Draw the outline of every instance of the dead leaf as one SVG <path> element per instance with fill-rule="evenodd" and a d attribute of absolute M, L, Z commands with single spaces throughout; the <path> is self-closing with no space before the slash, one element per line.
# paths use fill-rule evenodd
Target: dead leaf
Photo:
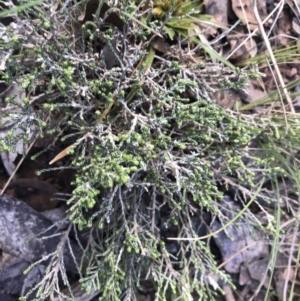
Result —
<path fill-rule="evenodd" d="M 267 245 L 260 236 L 258 230 L 252 227 L 245 221 L 238 219 L 231 225 L 226 228 L 226 232 L 224 231 L 219 232 L 213 236 L 222 256 L 223 262 L 227 262 L 224 266 L 225 270 L 230 273 L 239 273 L 241 265 L 247 265 L 261 258 L 268 258 L 269 254 L 269 249 Z M 225 196 L 223 199 L 223 205 L 221 210 L 224 215 L 231 219 L 235 216 L 240 209 L 239 205 L 229 197 Z M 219 222 L 218 220 L 214 220 L 211 226 L 213 232 L 220 230 L 223 226 L 224 223 Z"/>
<path fill-rule="evenodd" d="M 251 278 L 251 279 L 255 280 L 260 283 L 262 280 L 263 282 L 263 284 L 266 289 L 269 287 L 269 283 L 270 279 L 268 275 L 265 275 L 269 265 L 269 258 L 266 258 L 252 262 L 251 263 L 247 265 L 247 269 Z"/>
<path fill-rule="evenodd" d="M 246 39 L 247 36 L 243 33 L 235 32 L 235 34 L 233 35 L 227 35 L 227 39 L 230 46 L 230 52 L 233 53 L 230 57 L 230 58 L 239 62 L 239 61 L 243 61 L 254 57 L 257 53 L 257 45 L 254 39 L 251 38 L 247 40 Z M 234 50 L 237 49 L 236 51 Z"/>
<path fill-rule="evenodd" d="M 22 201 L 23 201 L 32 208 L 39 212 L 41 212 L 54 209 L 57 205 L 58 201 L 54 200 L 52 201 L 51 199 L 56 192 L 58 192 L 56 188 L 51 184 L 45 181 L 40 180 L 36 179 L 19 179 L 10 183 L 5 192 L 5 193 Z"/>
<path fill-rule="evenodd" d="M 274 30 L 275 39 L 275 43 L 278 45 L 287 45 L 291 40 L 290 36 L 292 36 L 292 32 L 293 24 L 292 19 L 289 14 L 286 10 L 283 10 L 280 14 L 278 19 L 276 21 L 276 26 Z"/>
<path fill-rule="evenodd" d="M 293 268 L 287 269 L 289 268 L 285 268 L 282 274 L 283 279 L 290 281 L 294 279 L 295 274 L 295 270 Z"/>
<path fill-rule="evenodd" d="M 52 159 L 49 163 L 49 165 L 51 165 L 57 161 L 63 158 L 67 155 L 69 150 L 73 147 L 73 144 L 69 146 L 62 151 Z"/>
<path fill-rule="evenodd" d="M 249 97 L 246 98 L 248 99 L 243 99 L 245 102 L 250 103 L 258 100 L 268 95 L 267 94 L 265 91 L 264 91 L 258 88 L 259 86 L 252 81 L 249 81 L 248 86 L 247 92 L 248 92 Z"/>
<path fill-rule="evenodd" d="M 78 17 L 78 19 L 77 17 L 78 21 L 82 22 L 84 20 L 86 13 L 86 5 L 84 5 L 82 9 L 82 11 Z"/>
<path fill-rule="evenodd" d="M 237 17 L 241 19 L 244 22 L 242 23 L 248 26 L 250 30 L 255 30 L 258 26 L 258 24 L 255 16 L 253 11 L 254 5 L 254 1 L 256 0 L 232 0 L 232 8 Z M 257 8 L 259 12 L 261 20 L 264 20 L 267 16 L 267 12 L 266 3 L 268 3 L 264 0 L 257 0 Z"/>
<path fill-rule="evenodd" d="M 284 239 L 284 243 L 286 251 L 285 252 L 281 251 L 277 253 L 276 263 L 274 271 L 274 282 L 277 295 L 279 300 L 284 300 L 285 295 L 289 295 L 291 300 L 298 300 L 300 292 L 299 282 L 299 278 L 300 274 L 296 272 L 298 268 L 297 254 L 299 246 L 299 234 L 294 237 L 293 233 Z M 293 292 L 293 296 L 290 296 L 291 295 L 290 289 L 293 282 L 295 282 L 295 286 Z M 289 263 L 290 258 L 289 258 L 292 254 L 292 259 Z M 293 249 L 292 244 L 295 244 Z M 287 285 L 287 292 L 286 289 L 286 283 Z"/>
<path fill-rule="evenodd" d="M 215 0 L 206 0 L 204 1 L 205 7 L 205 13 L 211 16 L 212 18 L 211 22 L 205 23 L 207 22 L 200 22 L 199 25 L 201 29 L 203 34 L 207 37 L 211 36 L 214 37 L 218 35 L 218 27 L 212 25 L 211 23 L 217 24 L 223 26 L 223 27 L 228 25 L 228 6 L 229 8 L 228 0 L 221 1 Z"/>
<path fill-rule="evenodd" d="M 243 286 L 247 285 L 251 283 L 251 279 L 247 266 L 243 265 L 241 265 L 239 276 L 239 283 L 242 287 Z"/>
<path fill-rule="evenodd" d="M 157 36 L 153 37 L 150 43 L 151 46 L 156 50 L 163 53 L 167 53 L 169 51 L 170 47 L 168 43 L 166 43 L 165 39 L 161 37 Z"/>
<path fill-rule="evenodd" d="M 218 0 L 204 0 L 205 9 L 205 13 L 214 17 L 216 21 L 220 24 L 227 26 L 228 22 L 228 13 L 229 1 L 227 0 L 220 1 Z"/>
<path fill-rule="evenodd" d="M 269 253 L 267 245 L 262 241 L 258 240 L 259 234 L 255 229 L 250 229 L 249 225 L 242 222 L 238 222 L 233 225 L 228 226 L 226 230 L 230 238 L 226 235 L 224 231 L 217 233 L 214 238 L 220 250 L 222 255 L 223 261 L 225 261 L 235 254 L 240 250 L 251 244 L 255 241 L 258 241 L 255 245 L 250 247 L 234 257 L 229 262 L 225 264 L 224 268 L 230 273 L 239 273 L 242 264 L 248 264 L 262 257 L 267 257 Z M 215 231 L 219 230 L 223 225 L 215 220 L 212 226 L 212 230 Z M 232 238 L 233 240 L 229 239 Z"/>

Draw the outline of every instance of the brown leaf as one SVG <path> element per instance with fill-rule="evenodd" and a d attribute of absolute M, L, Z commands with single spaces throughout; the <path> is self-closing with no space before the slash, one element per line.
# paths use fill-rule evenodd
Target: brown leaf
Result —
<path fill-rule="evenodd" d="M 253 58 L 257 53 L 257 45 L 254 39 L 251 38 L 247 40 L 245 40 L 246 38 L 245 34 L 236 32 L 234 35 L 229 35 L 228 34 L 227 39 L 231 48 L 230 51 L 234 53 L 229 58 L 237 61 L 241 61 L 246 60 L 250 58 Z M 237 51 L 233 50 L 237 49 Z"/>
<path fill-rule="evenodd" d="M 168 52 L 170 47 L 166 42 L 164 38 L 157 36 L 156 36 L 151 40 L 150 44 L 154 49 L 158 51 L 163 53 L 167 53 Z"/>
<path fill-rule="evenodd" d="M 62 151 L 49 162 L 49 165 L 51 165 L 57 161 L 61 159 L 67 155 L 69 150 L 71 149 L 73 145 L 71 145 L 69 146 Z"/>
<path fill-rule="evenodd" d="M 251 31 L 258 27 L 258 24 L 255 16 L 253 11 L 254 5 L 254 1 L 256 0 L 232 0 L 232 8 L 237 17 L 244 21 L 243 22 L 243 23 L 248 25 Z M 261 20 L 263 20 L 267 17 L 267 13 L 266 2 L 265 0 L 257 0 L 257 7 L 260 17 Z"/>
<path fill-rule="evenodd" d="M 265 275 L 267 268 L 268 270 L 269 261 L 269 257 L 268 257 L 249 263 L 247 266 L 248 271 L 250 275 L 251 279 L 255 280 L 259 282 L 263 281 L 263 284 L 265 288 L 268 288 L 270 279 L 268 275 Z"/>
<path fill-rule="evenodd" d="M 228 0 L 221 0 L 223 1 L 215 0 L 204 0 L 205 8 L 205 13 L 212 16 L 221 24 L 226 26 L 228 22 L 228 6 L 229 8 Z"/>
<path fill-rule="evenodd" d="M 293 268 L 287 269 L 289 268 L 285 268 L 282 274 L 282 275 L 285 280 L 289 280 L 290 281 L 294 279 L 295 275 L 295 270 Z"/>
<path fill-rule="evenodd" d="M 247 265 L 261 258 L 267 258 L 269 255 L 269 249 L 260 235 L 260 232 L 256 229 L 251 228 L 246 221 L 241 220 L 237 220 L 232 224 L 226 227 L 226 232 L 224 231 L 217 232 L 222 228 L 224 223 L 214 220 L 211 224 L 211 230 L 215 232 L 214 239 L 221 253 L 225 270 L 230 273 L 239 273 L 241 265 Z M 240 210 L 240 206 L 228 196 L 223 197 L 223 213 L 226 213 L 228 218 L 232 219 L 235 215 L 237 210 Z"/>
<path fill-rule="evenodd" d="M 256 87 L 252 81 L 249 82 L 248 92 L 250 96 L 250 98 L 247 98 L 247 102 L 253 102 L 262 98 L 268 95 L 267 94 L 267 93 L 263 91 L 257 87 Z"/>
<path fill-rule="evenodd" d="M 292 19 L 289 13 L 285 10 L 284 10 L 280 13 L 279 17 L 276 22 L 276 26 L 274 30 L 275 40 L 276 44 L 284 45 L 288 44 L 291 40 L 293 25 Z"/>
<path fill-rule="evenodd" d="M 57 190 L 53 185 L 45 181 L 40 180 L 36 179 L 19 179 L 10 183 L 5 192 L 5 193 L 22 201 L 23 201 L 32 208 L 39 212 L 43 212 L 44 211 L 53 209 L 57 206 L 58 202 L 50 200 L 57 191 Z"/>

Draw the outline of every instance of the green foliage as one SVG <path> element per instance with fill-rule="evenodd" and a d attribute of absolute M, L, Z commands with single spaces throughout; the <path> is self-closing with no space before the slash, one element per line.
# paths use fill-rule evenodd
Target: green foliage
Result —
<path fill-rule="evenodd" d="M 147 281 L 152 282 L 156 290 L 156 300 L 190 300 L 193 293 L 199 294 L 199 300 L 213 300 L 215 293 L 210 286 L 212 273 L 218 274 L 222 280 L 230 283 L 229 277 L 219 269 L 207 242 L 196 240 L 188 242 L 178 241 L 179 251 L 176 259 L 169 251 L 170 241 L 161 235 L 162 206 L 167 205 L 168 209 L 165 226 L 175 228 L 174 235 L 186 239 L 197 237 L 198 233 L 191 220 L 195 216 L 201 218 L 201 212 L 208 212 L 215 216 L 219 211 L 223 194 L 219 187 L 230 174 L 235 179 L 238 186 L 256 191 L 259 185 L 257 175 L 270 179 L 284 173 L 282 166 L 270 154 L 271 150 L 290 141 L 296 143 L 290 148 L 298 148 L 294 125 L 287 129 L 281 120 L 239 114 L 225 110 L 217 106 L 211 96 L 211 86 L 218 84 L 221 89 L 237 89 L 243 86 L 248 77 L 256 74 L 251 70 L 247 71 L 220 69 L 219 82 L 215 80 L 211 71 L 197 65 L 186 65 L 178 60 L 157 59 L 145 74 L 139 65 L 144 53 L 140 46 L 148 36 L 146 28 L 138 23 L 128 21 L 127 40 L 113 29 L 103 25 L 98 29 L 98 23 L 74 24 L 74 16 L 78 16 L 78 7 L 70 5 L 67 9 L 55 11 L 55 20 L 49 19 L 48 10 L 32 8 L 25 11 L 24 16 L 30 15 L 44 21 L 32 25 L 36 34 L 42 31 L 50 36 L 32 49 L 20 47 L 18 55 L 11 56 L 1 77 L 7 82 L 19 81 L 28 94 L 23 104 L 15 103 L 22 110 L 17 114 L 9 115 L 14 122 L 14 129 L 22 125 L 22 117 L 26 115 L 42 134 L 55 131 L 44 116 L 59 117 L 57 131 L 64 131 L 60 141 L 71 146 L 65 154 L 71 159 L 69 167 L 76 171 L 72 196 L 68 202 L 71 206 L 70 217 L 80 230 L 90 228 L 97 233 L 97 239 L 91 239 L 84 253 L 88 261 L 81 283 L 88 292 L 93 288 L 103 291 L 100 300 L 120 300 L 121 295 L 127 300 L 136 300 L 136 291 Z M 99 57 L 98 43 L 107 43 L 118 54 L 113 42 L 116 37 L 125 56 L 118 58 L 118 66 L 107 70 L 103 51 Z M 199 7 L 186 7 L 193 2 L 177 1 L 173 12 L 176 17 L 188 14 Z M 47 96 L 39 102 L 40 112 L 35 112 L 29 100 L 33 89 Z M 159 22 L 171 11 L 171 7 L 164 8 L 163 2 L 156 1 L 154 6 Z M 17 140 L 10 131 L 1 142 L 2 151 L 16 146 Z M 25 58 L 38 62 L 33 69 L 27 67 Z M 168 28 L 174 27 L 174 17 L 167 20 Z M 264 147 L 248 149 L 250 143 Z M 118 4 L 120 10 L 126 10 L 120 0 Z M 251 223 L 251 214 L 246 217 Z M 135 39 L 135 45 L 129 44 Z"/>

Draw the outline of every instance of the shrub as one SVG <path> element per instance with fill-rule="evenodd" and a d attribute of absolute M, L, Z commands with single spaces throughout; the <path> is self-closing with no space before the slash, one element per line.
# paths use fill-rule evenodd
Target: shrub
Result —
<path fill-rule="evenodd" d="M 72 168 L 75 172 L 72 196 L 68 202 L 71 206 L 70 217 L 81 231 L 88 229 L 91 234 L 84 253 L 88 261 L 81 277 L 82 286 L 88 290 L 95 288 L 102 291 L 101 300 L 135 300 L 136 291 L 148 280 L 156 290 L 156 300 L 174 300 L 181 295 L 181 300 L 191 300 L 192 293 L 197 293 L 201 300 L 213 300 L 214 294 L 212 273 L 218 274 L 224 281 L 231 282 L 230 277 L 217 268 L 217 263 L 210 247 L 210 233 L 208 239 L 190 240 L 199 236 L 199 228 L 195 227 L 194 217 L 204 225 L 204 213 L 228 223 L 220 213 L 224 190 L 231 188 L 249 192 L 242 200 L 246 202 L 258 196 L 272 199 L 260 190 L 264 181 L 284 174 L 280 161 L 270 153 L 274 145 L 291 144 L 296 134 L 292 127 L 286 127 L 279 116 L 274 118 L 236 113 L 217 106 L 211 96 L 214 89 L 240 89 L 254 71 L 249 69 L 233 70 L 220 64 L 198 64 L 188 60 L 188 48 L 179 49 L 173 41 L 171 53 L 155 56 L 150 66 L 145 64 L 153 31 L 167 38 L 163 25 L 164 19 L 157 21 L 153 16 L 137 19 L 133 15 L 145 15 L 145 7 L 138 9 L 134 1 L 118 1 L 117 6 L 104 12 L 99 8 L 91 12 L 89 6 L 67 2 L 54 7 L 51 1 L 44 2 L 21 12 L 17 18 L 19 24 L 26 24 L 26 33 L 20 38 L 12 29 L 9 44 L 2 48 L 2 52 L 13 47 L 14 51 L 6 61 L 6 69 L 1 75 L 7 86 L 16 81 L 26 93 L 23 103 L 10 99 L 18 108 L 18 112 L 9 115 L 13 125 L 1 144 L 2 150 L 13 149 L 20 138 L 12 139 L 15 130 L 22 127 L 27 139 L 29 126 L 40 135 L 56 133 L 60 140 L 53 141 L 64 148 L 52 164 L 65 157 L 70 159 L 68 165 L 53 169 Z M 257 225 L 255 218 L 247 210 L 242 218 Z M 178 31 L 173 37 L 179 42 L 182 37 Z M 178 237 L 183 240 L 169 240 L 169 236 Z M 190 47 L 196 46 L 193 42 L 189 42 Z M 122 31 L 116 29 L 121 24 Z M 270 219 L 269 230 L 273 226 Z M 108 21 L 113 14 L 115 19 Z"/>

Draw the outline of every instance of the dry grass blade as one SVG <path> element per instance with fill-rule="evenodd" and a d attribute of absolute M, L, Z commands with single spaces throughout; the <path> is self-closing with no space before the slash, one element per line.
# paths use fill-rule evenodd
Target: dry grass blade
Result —
<path fill-rule="evenodd" d="M 275 69 L 276 73 L 277 76 L 286 98 L 290 107 L 290 111 L 294 113 L 296 113 L 295 112 L 291 98 L 286 87 L 280 71 L 274 55 L 268 38 L 266 34 L 258 12 L 257 5 L 257 0 L 254 0 L 254 4 L 253 11 L 257 21 L 264 41 L 268 51 L 271 58 L 271 60 Z M 283 7 L 283 1 L 280 2 L 282 3 L 281 10 Z M 283 110 L 285 110 L 284 106 L 283 105 Z"/>
<path fill-rule="evenodd" d="M 33 1 L 17 6 L 14 7 L 10 9 L 4 10 L 0 12 L 0 17 L 3 17 L 8 16 L 8 15 L 17 13 L 23 10 L 34 6 L 43 2 L 45 0 L 33 0 Z"/>
<path fill-rule="evenodd" d="M 226 56 L 226 60 L 228 60 L 242 47 L 245 43 L 256 35 L 260 29 L 258 28 L 256 28 L 256 29 L 251 32 L 253 33 L 249 33 L 243 42 L 236 48 L 230 53 Z M 279 10 L 280 6 L 279 3 L 269 14 L 261 23 L 263 25 L 270 20 L 270 19 L 274 13 L 278 10 Z"/>
<path fill-rule="evenodd" d="M 68 155 L 68 151 L 71 150 L 74 145 L 70 145 L 53 158 L 49 163 L 49 165 L 51 165 L 59 160 L 63 158 L 67 155 Z"/>

